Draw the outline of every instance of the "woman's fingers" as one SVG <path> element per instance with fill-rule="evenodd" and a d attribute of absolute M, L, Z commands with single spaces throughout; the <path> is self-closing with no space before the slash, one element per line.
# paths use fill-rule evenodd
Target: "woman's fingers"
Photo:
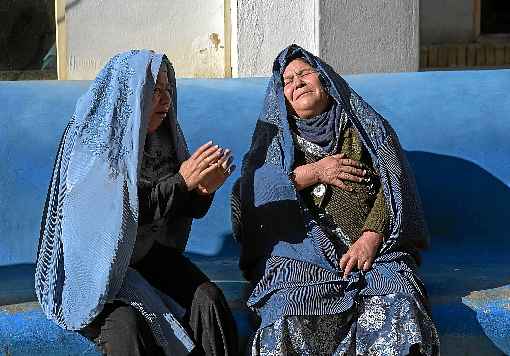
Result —
<path fill-rule="evenodd" d="M 359 270 L 368 271 L 372 267 L 374 256 L 371 256 L 369 252 L 364 249 L 363 246 L 358 245 L 355 243 L 342 257 L 339 264 L 340 268 L 343 272 L 343 277 L 346 278 L 353 269 L 356 268 Z"/>
<path fill-rule="evenodd" d="M 220 166 L 225 167 L 225 163 L 231 158 L 231 153 L 230 149 L 225 149 L 222 154 L 222 155 L 218 161 L 217 163 L 219 167 Z"/>
<path fill-rule="evenodd" d="M 367 259 L 360 256 L 357 259 L 357 266 L 358 270 L 362 270 L 363 269 L 364 265 L 367 261 Z"/>
<path fill-rule="evenodd" d="M 339 179 L 352 181 L 353 182 L 363 182 L 364 178 L 347 173 L 343 172 L 338 175 L 338 177 Z"/>
<path fill-rule="evenodd" d="M 341 270 L 345 270 L 345 268 L 350 257 L 349 252 L 346 252 L 341 258 L 339 264 Z"/>
<path fill-rule="evenodd" d="M 370 258 L 366 260 L 354 255 L 345 254 L 342 258 L 340 262 L 340 267 L 343 271 L 343 278 L 346 278 L 353 269 L 357 267 L 359 271 L 360 270 L 367 271 L 371 269 L 373 262 L 374 261 Z"/>
<path fill-rule="evenodd" d="M 353 188 L 344 183 L 342 180 L 337 178 L 338 179 L 333 180 L 330 184 L 331 184 L 337 187 L 346 191 L 352 192 L 353 190 Z"/>
<path fill-rule="evenodd" d="M 216 145 L 212 146 L 203 151 L 197 158 L 198 161 L 202 161 L 212 155 L 218 152 L 220 149 L 219 145 Z"/>
<path fill-rule="evenodd" d="M 363 265 L 363 271 L 367 271 L 372 268 L 373 260 L 371 259 L 367 260 Z"/>
<path fill-rule="evenodd" d="M 337 154 L 330 156 L 336 159 L 341 159 L 345 158 L 345 154 L 343 153 L 339 153 L 341 154 Z"/>
<path fill-rule="evenodd" d="M 228 170 L 231 165 L 232 167 L 233 161 L 233 156 L 229 156 L 229 157 L 226 161 L 221 164 L 221 168 L 222 167 L 224 171 Z"/>
<path fill-rule="evenodd" d="M 350 166 L 362 169 L 362 164 L 358 161 L 352 159 L 344 158 L 342 159 L 340 159 L 340 163 L 345 166 Z"/>
<path fill-rule="evenodd" d="M 342 153 L 343 154 L 337 154 L 330 156 L 333 158 L 340 164 L 343 165 L 352 166 L 360 168 L 362 168 L 362 164 L 359 161 L 348 158 L 346 158 L 346 155 Z"/>
<path fill-rule="evenodd" d="M 203 170 L 201 171 L 200 176 L 202 178 L 206 176 L 218 168 L 219 167 L 215 164 L 213 164 L 207 167 Z"/>
<path fill-rule="evenodd" d="M 210 165 L 219 165 L 219 161 L 221 158 L 222 153 L 221 150 L 218 150 L 206 158 L 202 160 L 199 164 L 199 167 L 203 169 L 204 168 Z"/>
<path fill-rule="evenodd" d="M 225 175 L 230 175 L 235 168 L 235 166 L 233 166 L 233 162 L 234 158 L 231 153 L 230 149 L 225 149 L 222 155 L 218 161 L 216 163 L 217 167 L 221 169 L 222 173 Z"/>
<path fill-rule="evenodd" d="M 361 177 L 365 177 L 367 173 L 367 171 L 363 169 L 357 168 L 350 166 L 340 166 L 339 169 L 339 171 L 347 173 Z"/>
<path fill-rule="evenodd" d="M 211 141 L 209 141 L 201 146 L 192 154 L 190 158 L 192 159 L 196 159 L 209 148 L 212 146 L 213 142 Z"/>
<path fill-rule="evenodd" d="M 355 266 L 356 266 L 357 262 L 357 257 L 355 256 L 350 256 L 349 260 L 348 261 L 344 270 L 343 277 L 346 278 L 348 278 L 347 277 Z"/>
<path fill-rule="evenodd" d="M 219 148 L 218 144 L 207 149 L 201 154 L 196 158 L 196 163 L 197 161 L 199 167 L 203 169 L 213 163 L 214 163 L 220 158 L 221 154 L 220 147 Z"/>

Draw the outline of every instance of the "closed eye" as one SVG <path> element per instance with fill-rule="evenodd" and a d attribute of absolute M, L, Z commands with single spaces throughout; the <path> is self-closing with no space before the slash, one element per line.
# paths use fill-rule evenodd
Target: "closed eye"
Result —
<path fill-rule="evenodd" d="M 298 72 L 295 72 L 295 75 L 291 77 L 285 77 L 283 78 L 284 84 L 284 86 L 288 86 L 289 84 L 293 83 L 295 77 L 302 78 L 307 77 L 313 74 L 318 73 L 316 70 L 312 69 L 304 69 Z"/>

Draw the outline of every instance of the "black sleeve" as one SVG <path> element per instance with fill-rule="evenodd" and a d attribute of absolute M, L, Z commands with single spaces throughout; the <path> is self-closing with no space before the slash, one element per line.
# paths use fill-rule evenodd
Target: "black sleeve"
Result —
<path fill-rule="evenodd" d="M 190 196 L 190 204 L 188 204 L 186 212 L 187 216 L 195 218 L 201 218 L 205 216 L 209 209 L 213 201 L 214 193 L 210 195 L 199 194 L 196 190 L 192 190 L 194 191 L 189 192 Z"/>
<path fill-rule="evenodd" d="M 184 216 L 194 218 L 201 218 L 206 214 L 212 202 L 213 195 L 201 195 L 194 191 L 188 192 L 184 179 L 179 173 L 168 175 L 162 178 L 155 185 L 147 185 L 139 184 L 138 188 L 140 216 L 139 223 L 141 225 L 157 220 L 174 216 Z"/>

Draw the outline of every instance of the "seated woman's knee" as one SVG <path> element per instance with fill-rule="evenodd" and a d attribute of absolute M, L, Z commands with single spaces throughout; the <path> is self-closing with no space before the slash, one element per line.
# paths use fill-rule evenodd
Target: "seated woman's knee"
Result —
<path fill-rule="evenodd" d="M 212 282 L 208 281 L 201 284 L 197 289 L 195 293 L 195 298 L 201 301 L 201 303 L 212 304 L 216 304 L 220 303 L 224 301 L 224 296 L 222 292 L 217 285 Z"/>
<path fill-rule="evenodd" d="M 133 307 L 129 306 L 119 306 L 107 317 L 103 329 L 103 339 L 105 336 L 109 339 L 104 341 L 111 341 L 135 338 L 139 332 L 143 322 Z"/>

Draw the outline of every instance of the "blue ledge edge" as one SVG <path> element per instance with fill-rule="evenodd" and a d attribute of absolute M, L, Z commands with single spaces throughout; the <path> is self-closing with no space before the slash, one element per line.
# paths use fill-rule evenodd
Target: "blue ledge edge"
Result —
<path fill-rule="evenodd" d="M 510 323 L 510 284 L 496 288 L 471 292 L 469 295 L 462 298 L 463 303 L 476 312 L 477 319 L 484 332 L 498 348 L 507 354 L 510 354 L 510 332 L 507 328 Z"/>

